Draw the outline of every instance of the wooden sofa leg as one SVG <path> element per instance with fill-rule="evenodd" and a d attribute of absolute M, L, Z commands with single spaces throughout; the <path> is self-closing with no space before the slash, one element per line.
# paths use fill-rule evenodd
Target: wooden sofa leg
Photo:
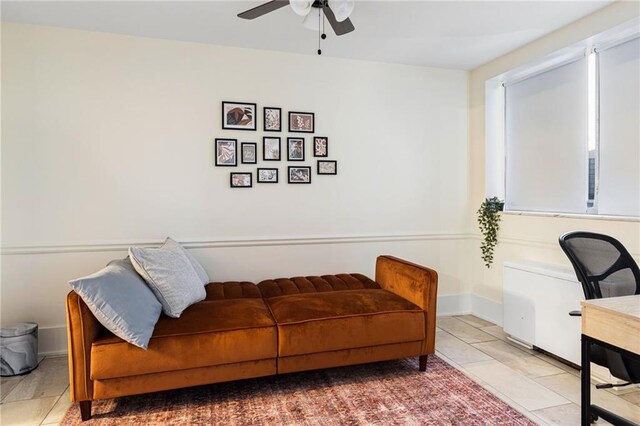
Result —
<path fill-rule="evenodd" d="M 92 401 L 79 401 L 81 416 L 82 421 L 86 421 L 90 419 L 91 417 L 91 409 Z"/>
<path fill-rule="evenodd" d="M 419 371 L 426 371 L 428 356 L 429 355 L 424 355 L 419 357 Z"/>

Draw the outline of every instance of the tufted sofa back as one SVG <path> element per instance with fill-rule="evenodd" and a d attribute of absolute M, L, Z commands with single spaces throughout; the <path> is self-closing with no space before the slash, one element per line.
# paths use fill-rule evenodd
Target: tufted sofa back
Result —
<path fill-rule="evenodd" d="M 345 274 L 303 277 L 283 278 L 262 281 L 257 285 L 264 298 L 268 298 L 289 295 L 308 293 L 351 290 L 368 289 L 380 289 L 379 284 L 365 276 L 361 274 Z"/>

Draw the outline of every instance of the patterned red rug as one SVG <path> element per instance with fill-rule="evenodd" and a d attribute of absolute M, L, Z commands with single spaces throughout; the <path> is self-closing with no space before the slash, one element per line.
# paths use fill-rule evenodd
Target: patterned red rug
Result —
<path fill-rule="evenodd" d="M 92 421 L 81 422 L 77 403 L 68 410 L 61 425 L 107 425 L 140 424 L 175 425 L 412 425 L 535 425 L 531 421 L 436 356 L 430 356 L 426 372 L 418 372 L 417 359 L 409 359 L 299 373 L 177 390 L 94 402 Z"/>

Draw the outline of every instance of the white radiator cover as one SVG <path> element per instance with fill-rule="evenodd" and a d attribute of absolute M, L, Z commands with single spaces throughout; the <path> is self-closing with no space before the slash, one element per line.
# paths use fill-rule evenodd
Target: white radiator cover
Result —
<path fill-rule="evenodd" d="M 519 340 L 544 350 L 580 366 L 580 351 L 581 317 L 569 317 L 569 311 L 581 309 L 580 302 L 584 297 L 581 285 L 577 280 L 574 271 L 569 267 L 524 260 L 503 263 L 503 328 L 507 334 Z"/>

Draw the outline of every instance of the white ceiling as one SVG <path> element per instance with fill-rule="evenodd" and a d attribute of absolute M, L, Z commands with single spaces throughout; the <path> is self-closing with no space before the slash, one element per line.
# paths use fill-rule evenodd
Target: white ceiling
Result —
<path fill-rule="evenodd" d="M 375 1 L 356 0 L 355 10 L 351 16 L 356 31 L 337 38 L 328 28 L 327 38 L 322 44 L 323 55 L 337 57 L 468 70 L 472 69 L 610 4 L 613 0 L 556 1 Z M 27 23 L 166 39 L 309 54 L 316 55 L 318 34 L 304 28 L 299 17 L 286 7 L 251 21 L 236 18 L 236 14 L 267 1 L 8 1 L 2 0 L 2 21 Z"/>

